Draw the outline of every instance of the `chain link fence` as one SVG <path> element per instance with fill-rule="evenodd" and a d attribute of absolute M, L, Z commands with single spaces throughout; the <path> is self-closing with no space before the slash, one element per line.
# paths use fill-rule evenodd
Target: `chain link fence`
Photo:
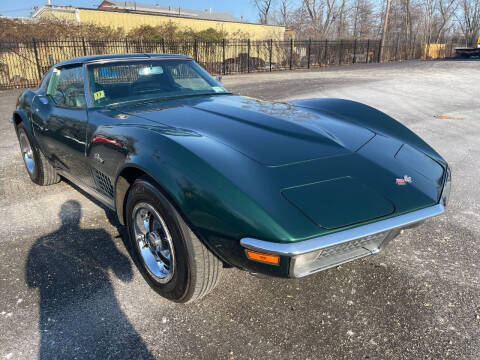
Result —
<path fill-rule="evenodd" d="M 454 56 L 457 42 L 451 41 L 444 44 L 430 44 L 427 50 L 424 45 L 416 44 L 408 47 L 398 41 L 389 42 L 382 50 L 380 40 L 298 40 L 283 41 L 269 40 L 257 41 L 243 40 L 197 41 L 138 40 L 128 39 L 122 40 L 100 41 L 80 39 L 55 41 L 31 40 L 25 41 L 0 42 L 0 89 L 35 87 L 52 65 L 64 60 L 80 56 L 121 53 L 173 53 L 189 55 L 213 75 L 240 73 L 317 68 L 332 65 L 380 62 L 380 55 L 383 61 L 393 61 L 424 58 L 426 53 L 442 58 Z"/>

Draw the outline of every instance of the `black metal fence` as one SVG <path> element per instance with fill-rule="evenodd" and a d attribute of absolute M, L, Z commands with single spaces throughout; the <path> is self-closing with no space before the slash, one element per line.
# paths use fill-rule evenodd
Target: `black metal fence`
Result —
<path fill-rule="evenodd" d="M 393 41 L 380 49 L 381 44 L 379 40 L 317 40 L 287 41 L 265 40 L 261 41 L 239 40 L 207 41 L 169 41 L 165 40 L 153 41 L 126 39 L 122 40 L 100 41 L 80 39 L 55 41 L 32 40 L 25 41 L 0 42 L 0 89 L 34 87 L 52 65 L 66 59 L 88 55 L 119 53 L 176 53 L 189 55 L 212 74 L 224 74 L 303 69 L 334 65 L 379 62 L 382 50 L 382 61 L 391 61 L 422 58 L 425 54 L 425 46 L 417 45 L 408 47 L 398 41 Z M 439 57 L 454 56 L 454 41 L 441 45 Z"/>

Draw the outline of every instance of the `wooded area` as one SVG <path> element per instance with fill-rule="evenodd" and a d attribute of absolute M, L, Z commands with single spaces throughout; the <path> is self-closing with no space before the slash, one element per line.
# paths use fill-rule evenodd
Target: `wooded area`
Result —
<path fill-rule="evenodd" d="M 307 39 L 355 39 L 382 38 L 382 34 L 387 6 L 387 0 L 252 0 L 258 11 L 258 19 L 261 23 L 280 24 L 296 30 L 296 38 Z M 399 41 L 408 48 L 412 48 L 417 41 L 423 44 L 445 43 L 447 38 L 464 38 L 466 45 L 473 45 L 480 34 L 480 0 L 392 0 L 385 35 L 387 42 Z"/>

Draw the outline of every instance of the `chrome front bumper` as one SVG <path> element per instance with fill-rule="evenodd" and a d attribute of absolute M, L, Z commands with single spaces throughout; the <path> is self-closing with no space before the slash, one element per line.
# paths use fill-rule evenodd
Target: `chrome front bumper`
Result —
<path fill-rule="evenodd" d="M 249 238 L 243 238 L 240 243 L 244 248 L 265 253 L 274 254 L 291 258 L 289 274 L 290 277 L 303 277 L 359 258 L 377 253 L 392 239 L 399 233 L 401 229 L 410 227 L 431 217 L 442 214 L 445 210 L 442 204 L 437 205 L 376 222 L 342 231 L 306 240 L 292 243 L 277 243 Z"/>

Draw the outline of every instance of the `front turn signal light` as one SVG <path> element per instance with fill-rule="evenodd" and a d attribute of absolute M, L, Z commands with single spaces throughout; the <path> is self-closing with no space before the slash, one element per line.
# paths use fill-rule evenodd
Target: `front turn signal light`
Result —
<path fill-rule="evenodd" d="M 278 255 L 274 255 L 270 254 L 257 252 L 249 250 L 246 250 L 246 254 L 249 259 L 252 260 L 265 263 L 277 265 L 280 263 L 280 258 Z"/>

